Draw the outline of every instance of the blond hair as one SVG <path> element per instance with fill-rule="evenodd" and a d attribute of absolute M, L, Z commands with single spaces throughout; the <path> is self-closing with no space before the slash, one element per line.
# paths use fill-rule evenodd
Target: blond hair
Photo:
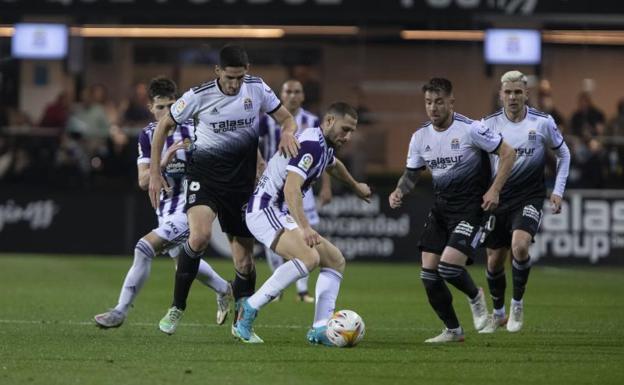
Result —
<path fill-rule="evenodd" d="M 501 80 L 501 84 L 505 82 L 521 82 L 525 85 L 527 85 L 527 77 L 521 72 L 516 70 L 512 70 L 507 72 L 502 75 Z"/>

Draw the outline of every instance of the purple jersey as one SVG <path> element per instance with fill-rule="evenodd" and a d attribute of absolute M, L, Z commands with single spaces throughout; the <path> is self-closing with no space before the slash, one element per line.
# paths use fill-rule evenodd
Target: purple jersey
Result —
<path fill-rule="evenodd" d="M 164 173 L 165 178 L 168 184 L 171 188 L 171 194 L 161 192 L 159 204 L 156 212 L 159 217 L 162 217 L 185 211 L 186 196 L 185 179 L 187 159 L 189 159 L 189 152 L 182 149 L 176 151 L 175 157 L 168 163 Z M 138 146 L 138 155 L 137 164 L 149 164 L 151 156 L 151 145 L 153 136 L 157 123 L 153 122 L 143 129 L 139 137 Z M 188 121 L 184 123 L 176 126 L 174 130 L 170 131 L 167 135 L 161 157 L 164 157 L 167 150 L 174 144 L 180 141 L 190 141 L 190 127 L 192 127 L 192 122 Z"/>
<path fill-rule="evenodd" d="M 297 156 L 293 158 L 285 158 L 279 154 L 275 154 L 270 160 L 261 178 L 248 206 L 248 212 L 259 209 L 263 209 L 270 205 L 281 208 L 284 201 L 284 195 L 283 190 L 288 172 L 294 172 L 300 175 L 304 180 L 301 188 L 303 193 L 310 187 L 312 183 L 319 179 L 326 168 L 334 163 L 334 149 L 327 144 L 320 127 L 305 129 L 298 137 L 301 145 Z"/>

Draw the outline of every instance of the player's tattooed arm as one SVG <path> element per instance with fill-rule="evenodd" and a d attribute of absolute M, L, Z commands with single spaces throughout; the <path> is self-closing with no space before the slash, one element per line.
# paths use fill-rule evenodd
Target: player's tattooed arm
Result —
<path fill-rule="evenodd" d="M 402 200 L 404 196 L 412 192 L 416 185 L 420 177 L 420 173 L 424 168 L 412 169 L 406 168 L 403 174 L 399 180 L 395 189 L 389 196 L 389 203 L 391 208 L 398 208 L 403 204 Z"/>
<path fill-rule="evenodd" d="M 397 184 L 397 189 L 399 189 L 403 195 L 407 195 L 412 192 L 420 178 L 420 174 L 421 170 L 419 169 L 405 169 L 404 173 L 399 180 Z"/>

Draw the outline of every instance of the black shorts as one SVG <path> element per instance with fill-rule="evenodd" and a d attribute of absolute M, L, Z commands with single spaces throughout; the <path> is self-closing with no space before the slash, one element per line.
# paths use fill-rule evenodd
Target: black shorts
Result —
<path fill-rule="evenodd" d="M 428 252 L 441 255 L 446 246 L 450 246 L 460 251 L 468 257 L 467 264 L 472 264 L 474 260 L 476 249 L 479 246 L 482 230 L 483 213 L 480 208 L 476 208 L 463 213 L 448 213 L 441 209 L 434 207 L 429 213 L 426 219 L 423 232 L 420 239 L 419 248 L 421 252 Z"/>
<path fill-rule="evenodd" d="M 194 206 L 204 205 L 209 207 L 217 214 L 222 231 L 228 235 L 235 236 L 253 238 L 245 222 L 245 216 L 246 206 L 252 191 L 247 192 L 233 191 L 225 191 L 199 178 L 189 176 L 188 182 L 186 206 L 187 210 Z"/>
<path fill-rule="evenodd" d="M 527 231 L 533 238 L 539 229 L 542 216 L 542 211 L 544 200 L 543 198 L 534 198 L 523 202 L 520 206 L 504 212 L 495 213 L 496 220 L 494 229 L 487 237 L 485 241 L 485 246 L 491 249 L 510 248 L 512 240 L 512 233 L 516 230 L 520 230 Z"/>

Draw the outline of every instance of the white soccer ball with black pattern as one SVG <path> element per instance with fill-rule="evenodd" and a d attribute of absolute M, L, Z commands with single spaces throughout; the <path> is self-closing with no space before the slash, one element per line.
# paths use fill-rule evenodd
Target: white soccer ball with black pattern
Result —
<path fill-rule="evenodd" d="M 356 345 L 361 341 L 365 334 L 365 325 L 363 320 L 356 312 L 349 310 L 341 310 L 334 313 L 327 326 L 327 337 L 336 347 L 352 347 Z"/>

